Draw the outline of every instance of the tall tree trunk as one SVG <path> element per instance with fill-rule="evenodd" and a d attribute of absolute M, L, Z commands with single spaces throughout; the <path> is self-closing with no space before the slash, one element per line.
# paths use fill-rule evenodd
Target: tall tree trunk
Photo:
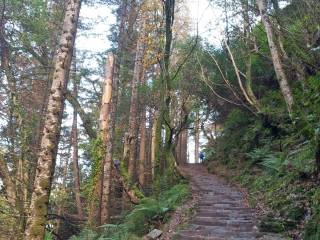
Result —
<path fill-rule="evenodd" d="M 145 184 L 146 166 L 146 112 L 145 105 L 142 105 L 141 117 L 140 118 L 140 139 L 139 158 L 139 182 L 142 188 L 144 188 Z"/>
<path fill-rule="evenodd" d="M 154 112 L 153 119 L 151 137 L 151 178 L 154 179 L 155 175 L 155 171 L 156 155 L 158 143 L 157 142 L 157 133 L 159 118 L 159 113 L 157 110 Z"/>
<path fill-rule="evenodd" d="M 195 163 L 199 163 L 199 156 L 200 140 L 200 117 L 199 110 L 197 110 L 196 115 L 194 130 L 195 132 L 194 136 L 195 140 Z"/>
<path fill-rule="evenodd" d="M 138 107 L 138 86 L 139 80 L 143 70 L 143 61 L 144 53 L 145 49 L 144 48 L 145 22 L 144 16 L 141 16 L 141 18 L 139 21 L 139 29 L 140 31 L 137 43 L 136 51 L 135 62 L 133 77 L 131 84 L 131 101 L 130 105 L 129 126 L 129 153 L 128 170 L 129 180 L 131 183 L 135 182 L 136 172 L 136 162 L 137 132 L 137 121 L 138 113 L 137 115 Z"/>
<path fill-rule="evenodd" d="M 251 52 L 254 47 L 252 43 L 251 30 L 250 24 L 249 9 L 249 4 L 248 0 L 242 0 L 241 5 L 242 3 L 242 9 L 244 21 L 244 34 L 246 46 L 245 49 L 246 58 L 245 62 L 246 68 L 246 73 L 245 75 L 246 81 L 245 85 L 246 91 L 253 104 L 254 108 L 259 112 L 260 112 L 260 103 L 256 97 L 253 91 L 252 86 L 252 54 Z"/>
<path fill-rule="evenodd" d="M 267 11 L 266 0 L 257 0 L 257 4 L 259 9 L 263 25 L 264 25 L 266 31 L 268 42 L 275 71 L 279 84 L 281 90 L 285 101 L 287 106 L 287 110 L 291 116 L 292 109 L 294 102 L 293 96 L 290 88 L 286 74 L 285 74 L 280 55 L 279 50 L 276 45 L 274 40 L 274 36 L 271 23 Z"/>
<path fill-rule="evenodd" d="M 181 164 L 183 164 L 187 163 L 188 158 L 187 154 L 188 155 L 187 149 L 188 143 L 188 131 L 187 129 L 183 129 L 181 132 L 180 139 L 181 143 L 179 144 L 181 144 L 180 149 L 180 156 Z"/>
<path fill-rule="evenodd" d="M 1 69 L 3 70 L 5 75 L 8 82 L 8 97 L 9 105 L 8 110 L 9 114 L 8 121 L 9 143 L 10 141 L 9 152 L 11 160 L 14 164 L 14 168 L 16 166 L 15 153 L 15 140 L 16 136 L 15 131 L 15 119 L 14 115 L 16 100 L 16 80 L 11 67 L 10 62 L 10 53 L 9 46 L 6 40 L 5 31 L 6 18 L 5 15 L 6 9 L 6 5 L 4 1 L 0 5 L 0 12 L 1 16 L 0 21 L 0 47 L 1 53 L 0 57 L 1 63 Z M 17 188 L 16 183 L 16 179 L 12 178 L 2 152 L 0 152 L 0 175 L 3 179 L 4 185 L 6 192 L 8 201 L 14 208 L 18 202 Z M 19 174 L 19 170 L 17 174 Z"/>
<path fill-rule="evenodd" d="M 78 138 L 77 117 L 77 110 L 78 109 L 74 108 L 73 113 L 72 134 L 72 146 L 73 150 L 72 155 L 73 168 L 74 180 L 74 190 L 76 201 L 77 208 L 77 212 L 80 220 L 84 218 L 82 203 L 81 200 L 81 181 L 79 164 L 78 159 Z M 73 90 L 73 95 L 77 100 L 78 96 L 78 83 L 79 85 L 76 69 L 76 58 L 74 58 L 74 63 Z"/>
<path fill-rule="evenodd" d="M 101 217 L 100 221 L 103 225 L 109 222 L 110 214 L 111 187 L 112 177 L 112 169 L 113 161 L 112 157 L 113 151 L 113 139 L 114 133 L 116 112 L 117 94 L 117 80 L 114 76 L 115 66 L 115 60 L 113 54 L 109 54 L 107 61 L 106 90 L 106 96 L 104 92 L 102 104 L 102 111 L 104 107 L 108 111 L 104 116 L 108 122 L 106 125 L 107 129 L 106 135 L 104 139 L 104 143 L 106 148 L 105 157 L 103 163 L 103 168 L 102 181 L 101 186 L 102 186 L 100 210 L 101 210 Z"/>
<path fill-rule="evenodd" d="M 114 64 L 114 59 L 113 55 L 109 54 L 107 58 L 106 66 L 105 73 L 106 71 L 101 104 L 99 123 L 100 123 L 100 136 L 102 140 L 104 148 L 106 148 L 106 146 L 110 137 L 109 134 L 110 118 L 109 120 L 111 110 L 111 106 L 113 78 Z M 98 222 L 98 225 L 101 225 L 102 213 L 102 202 L 103 198 L 104 184 L 109 185 L 110 181 L 109 169 L 111 169 L 111 163 L 109 160 L 107 163 L 105 158 L 103 158 L 100 176 L 98 198 L 99 196 L 99 209 L 97 218 Z M 106 182 L 104 183 L 104 179 Z"/>
<path fill-rule="evenodd" d="M 46 221 L 52 180 L 55 166 L 55 161 L 57 152 L 64 106 L 65 94 L 67 87 L 74 43 L 76 35 L 78 21 L 81 4 L 81 0 L 68 0 L 66 4 L 66 9 L 58 51 L 55 57 L 53 80 L 50 93 L 48 105 L 41 142 L 41 147 L 38 158 L 34 186 L 34 190 L 32 194 L 30 209 L 30 215 L 28 217 L 25 240 L 40 240 L 44 239 Z"/>
<path fill-rule="evenodd" d="M 69 163 L 69 157 L 68 155 L 65 159 L 65 161 L 62 170 L 62 177 L 61 190 L 65 195 L 67 192 L 67 178 Z M 65 201 L 63 198 L 62 202 L 60 202 L 58 207 L 58 211 L 57 211 L 59 216 L 63 216 L 64 214 L 64 210 L 65 206 L 64 201 Z M 63 222 L 62 219 L 58 219 L 56 228 L 58 235 L 61 231 L 61 226 Z M 72 135 L 71 137 L 71 142 L 72 140 Z"/>

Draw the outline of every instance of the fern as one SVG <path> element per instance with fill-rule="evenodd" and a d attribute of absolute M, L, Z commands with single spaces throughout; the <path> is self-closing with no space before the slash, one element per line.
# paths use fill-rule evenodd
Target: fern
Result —
<path fill-rule="evenodd" d="M 314 163 L 313 165 L 314 159 L 314 151 L 310 143 L 311 142 L 307 142 L 302 145 L 301 145 L 290 151 L 285 162 L 286 165 L 291 165 L 296 171 L 305 173 L 312 172 L 314 168 Z"/>
<path fill-rule="evenodd" d="M 270 173 L 275 173 L 280 172 L 282 166 L 284 161 L 280 156 L 278 156 L 271 154 L 269 154 L 258 164 L 264 167 Z"/>
<path fill-rule="evenodd" d="M 135 206 L 131 212 L 125 216 L 123 222 L 119 224 L 109 224 L 103 225 L 99 227 L 104 232 L 100 235 L 92 231 L 88 230 L 82 231 L 80 235 L 71 237 L 72 240 L 129 240 L 140 239 L 139 236 L 141 236 L 147 232 L 152 228 L 158 225 L 166 220 L 169 214 L 168 213 L 173 210 L 185 199 L 189 196 L 189 192 L 188 185 L 184 184 L 177 184 L 168 190 L 164 192 L 157 197 L 153 198 L 144 198 L 140 201 L 139 205 Z"/>

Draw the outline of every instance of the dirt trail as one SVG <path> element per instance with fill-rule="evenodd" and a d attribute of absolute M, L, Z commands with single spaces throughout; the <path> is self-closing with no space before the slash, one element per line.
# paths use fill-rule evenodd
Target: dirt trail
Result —
<path fill-rule="evenodd" d="M 173 239 L 190 240 L 246 240 L 257 239 L 257 231 L 255 226 L 254 211 L 248 207 L 244 194 L 237 188 L 232 186 L 222 179 L 214 175 L 207 173 L 206 168 L 200 165 L 190 165 L 181 167 L 181 172 L 188 178 L 190 179 L 192 191 L 197 193 L 199 195 L 195 216 L 191 219 L 187 228 L 178 232 Z"/>

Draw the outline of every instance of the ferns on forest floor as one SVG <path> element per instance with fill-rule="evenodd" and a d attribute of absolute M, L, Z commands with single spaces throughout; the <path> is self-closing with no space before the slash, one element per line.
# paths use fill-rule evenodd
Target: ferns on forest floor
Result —
<path fill-rule="evenodd" d="M 91 230 L 82 231 L 78 236 L 73 236 L 71 240 L 119 240 L 129 240 L 140 239 L 139 237 L 146 233 L 153 228 L 159 227 L 159 225 L 165 222 L 169 216 L 169 212 L 174 210 L 185 199 L 189 196 L 188 184 L 177 184 L 168 190 L 163 192 L 156 198 L 143 198 L 139 204 L 135 206 L 131 212 L 126 215 L 121 223 L 117 224 L 107 224 L 99 227 L 103 233 L 99 235 Z"/>

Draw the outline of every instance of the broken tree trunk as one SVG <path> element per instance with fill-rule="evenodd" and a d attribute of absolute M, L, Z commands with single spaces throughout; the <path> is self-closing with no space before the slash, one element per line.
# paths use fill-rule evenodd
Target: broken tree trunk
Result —
<path fill-rule="evenodd" d="M 112 171 L 113 161 L 112 157 L 113 151 L 113 139 L 114 133 L 116 112 L 117 94 L 117 80 L 114 76 L 115 66 L 115 59 L 113 54 L 109 54 L 107 59 L 107 63 L 106 86 L 107 87 L 106 91 L 109 92 L 105 99 L 103 96 L 102 109 L 105 108 L 109 112 L 104 116 L 108 122 L 105 127 L 107 127 L 104 140 L 105 148 L 105 157 L 103 163 L 103 167 L 101 187 L 102 187 L 100 208 L 101 212 L 100 223 L 105 224 L 109 222 L 110 214 L 111 187 L 112 177 Z"/>

